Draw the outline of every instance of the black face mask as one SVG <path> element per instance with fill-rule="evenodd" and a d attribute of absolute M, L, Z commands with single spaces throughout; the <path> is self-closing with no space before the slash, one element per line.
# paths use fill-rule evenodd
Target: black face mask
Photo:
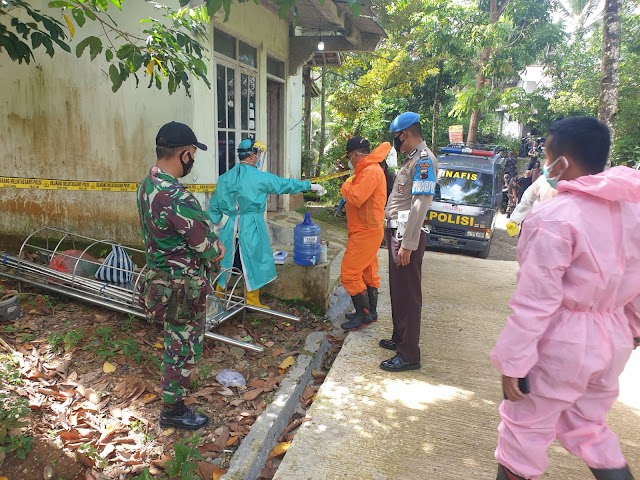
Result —
<path fill-rule="evenodd" d="M 181 176 L 185 176 L 189 174 L 192 169 L 195 160 L 189 151 L 183 151 L 180 156 L 180 161 L 182 165 L 183 171 L 183 175 Z M 182 159 L 186 153 L 188 159 L 189 159 L 187 163 L 184 163 Z"/>
<path fill-rule="evenodd" d="M 395 150 L 399 153 L 401 153 L 401 147 L 404 142 L 407 139 L 401 140 L 400 138 L 403 132 L 401 132 L 398 136 L 393 139 L 393 142 Z"/>

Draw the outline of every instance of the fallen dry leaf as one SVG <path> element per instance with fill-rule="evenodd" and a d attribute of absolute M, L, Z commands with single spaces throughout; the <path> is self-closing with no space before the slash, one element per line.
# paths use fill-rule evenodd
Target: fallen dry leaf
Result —
<path fill-rule="evenodd" d="M 232 436 L 234 437 L 230 437 L 228 441 L 226 442 L 226 446 L 228 447 L 233 445 L 237 443 L 239 438 L 238 436 Z"/>
<path fill-rule="evenodd" d="M 224 475 L 226 472 L 226 470 L 214 465 L 215 469 L 212 475 L 211 480 L 220 480 L 223 474 Z"/>
<path fill-rule="evenodd" d="M 105 362 L 103 365 L 103 372 L 106 373 L 114 373 L 117 369 L 118 368 L 114 365 L 108 362 Z"/>
<path fill-rule="evenodd" d="M 279 347 L 272 349 L 271 355 L 275 358 L 285 353 L 287 351 L 284 349 Z"/>
<path fill-rule="evenodd" d="M 165 346 L 159 343 L 155 343 L 154 345 L 153 343 L 153 347 L 157 349 L 163 349 L 164 347 Z"/>
<path fill-rule="evenodd" d="M 289 423 L 289 424 L 284 430 L 281 436 L 280 437 L 279 441 L 283 442 L 286 441 L 285 438 L 288 434 L 297 428 L 303 423 L 311 420 L 311 418 L 307 417 L 302 417 L 304 418 L 300 418 L 296 419 Z"/>
<path fill-rule="evenodd" d="M 258 378 L 254 378 L 249 381 L 248 386 L 249 386 L 253 388 L 262 388 L 266 385 L 266 380 Z"/>
<path fill-rule="evenodd" d="M 196 461 L 197 468 L 197 472 L 201 478 L 207 480 L 213 478 L 215 474 L 215 472 L 218 467 L 210 463 L 201 461 Z"/>
<path fill-rule="evenodd" d="M 263 394 L 263 389 L 259 388 L 256 389 L 248 391 L 242 395 L 242 399 L 245 400 L 250 401 L 256 399 L 262 392 Z"/>
<path fill-rule="evenodd" d="M 199 449 L 197 450 L 202 454 L 210 452 L 217 453 L 221 453 L 224 449 L 219 445 L 215 443 L 207 443 L 197 448 Z"/>
<path fill-rule="evenodd" d="M 268 457 L 270 459 L 274 458 L 278 458 L 282 456 L 286 453 L 289 448 L 291 444 L 291 442 L 281 442 L 272 449 Z"/>
<path fill-rule="evenodd" d="M 283 360 L 280 364 L 278 368 L 279 369 L 279 373 L 282 373 L 292 366 L 295 362 L 295 358 L 293 356 L 289 356 Z"/>
<path fill-rule="evenodd" d="M 89 457 L 78 451 L 75 452 L 76 460 L 81 464 L 86 467 L 91 468 L 95 465 L 95 462 Z"/>
<path fill-rule="evenodd" d="M 224 386 L 222 390 L 217 390 L 217 393 L 224 396 L 229 396 L 234 395 L 234 392 L 228 388 Z"/>
<path fill-rule="evenodd" d="M 197 399 L 193 396 L 188 396 L 183 399 L 185 405 L 189 406 L 194 404 L 199 403 Z"/>
<path fill-rule="evenodd" d="M 215 386 L 213 387 L 207 387 L 199 390 L 191 394 L 194 397 L 205 397 L 210 395 L 216 393 L 219 387 Z"/>
<path fill-rule="evenodd" d="M 230 437 L 229 428 L 226 426 L 222 427 L 221 427 L 219 436 L 218 437 L 213 443 L 217 445 L 222 449 L 224 449 L 227 445 L 227 443 Z"/>

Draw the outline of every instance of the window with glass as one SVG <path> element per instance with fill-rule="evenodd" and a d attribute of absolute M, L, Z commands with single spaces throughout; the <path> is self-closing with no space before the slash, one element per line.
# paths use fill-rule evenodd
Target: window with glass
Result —
<path fill-rule="evenodd" d="M 285 79 L 285 63 L 274 58 L 268 55 L 267 60 L 267 73 L 272 76 L 281 79 Z"/>
<path fill-rule="evenodd" d="M 217 29 L 214 29 L 214 50 L 216 54 L 217 123 L 218 129 L 218 175 L 223 174 L 235 165 L 237 157 L 236 152 L 237 145 L 244 138 L 256 138 L 257 53 L 257 49 Z"/>
<path fill-rule="evenodd" d="M 449 203 L 456 205 L 465 205 L 485 207 L 491 207 L 491 202 L 493 179 L 491 174 L 468 171 L 454 170 L 441 168 L 438 173 L 438 180 L 434 200 Z"/>

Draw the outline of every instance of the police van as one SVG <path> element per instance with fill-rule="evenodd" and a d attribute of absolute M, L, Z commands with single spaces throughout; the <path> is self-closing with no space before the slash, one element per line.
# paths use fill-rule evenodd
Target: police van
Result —
<path fill-rule="evenodd" d="M 488 258 L 498 210 L 502 202 L 502 189 L 504 182 L 504 169 L 505 159 L 498 151 L 498 146 L 478 146 L 450 145 L 441 149 L 441 154 L 438 158 L 438 180 L 434 197 L 423 228 L 427 233 L 427 246 L 448 248 L 474 252 L 481 258 Z"/>

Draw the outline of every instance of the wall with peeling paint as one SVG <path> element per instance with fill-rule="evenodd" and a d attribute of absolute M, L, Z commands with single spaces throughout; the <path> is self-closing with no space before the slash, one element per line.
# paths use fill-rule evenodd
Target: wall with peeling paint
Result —
<path fill-rule="evenodd" d="M 35 52 L 36 60 L 29 65 L 18 65 L 0 51 L 0 176 L 83 180 L 139 182 L 155 162 L 154 141 L 158 128 L 167 121 L 176 120 L 191 125 L 199 139 L 211 147 L 207 152 L 198 152 L 193 172 L 183 180 L 186 184 L 216 182 L 215 92 L 201 82 L 194 83 L 191 99 L 181 90 L 171 96 L 164 90 L 147 89 L 144 78 L 137 89 L 134 81 L 128 81 L 114 94 L 101 56 L 92 63 L 87 56 L 79 59 L 58 49 L 52 59 L 41 52 Z M 24 236 L 43 226 L 55 226 L 91 237 L 111 239 L 134 245 L 140 242 L 134 193 L 0 189 L 0 232 Z M 257 136 L 266 131 L 266 53 L 286 59 L 288 52 L 288 24 L 266 9 L 249 2 L 233 5 L 231 20 L 222 26 L 228 32 L 258 47 L 259 63 Z M 153 7 L 143 2 L 129 1 L 123 14 L 113 13 L 120 27 L 130 31 L 140 30 L 138 20 L 153 13 Z M 77 40 L 98 32 L 95 25 L 88 24 L 77 30 Z M 300 153 L 287 150 L 290 128 L 286 127 L 285 154 L 295 162 L 300 163 Z M 47 0 L 36 0 L 31 3 L 59 18 L 59 11 L 47 9 Z M 214 64 L 211 57 L 208 62 L 209 79 L 213 84 Z M 208 201 L 203 193 L 199 198 L 205 208 Z M 208 47 L 212 53 L 212 44 L 209 38 Z M 288 171 L 299 172 L 295 166 Z M 72 52 L 76 42 L 71 42 Z"/>

